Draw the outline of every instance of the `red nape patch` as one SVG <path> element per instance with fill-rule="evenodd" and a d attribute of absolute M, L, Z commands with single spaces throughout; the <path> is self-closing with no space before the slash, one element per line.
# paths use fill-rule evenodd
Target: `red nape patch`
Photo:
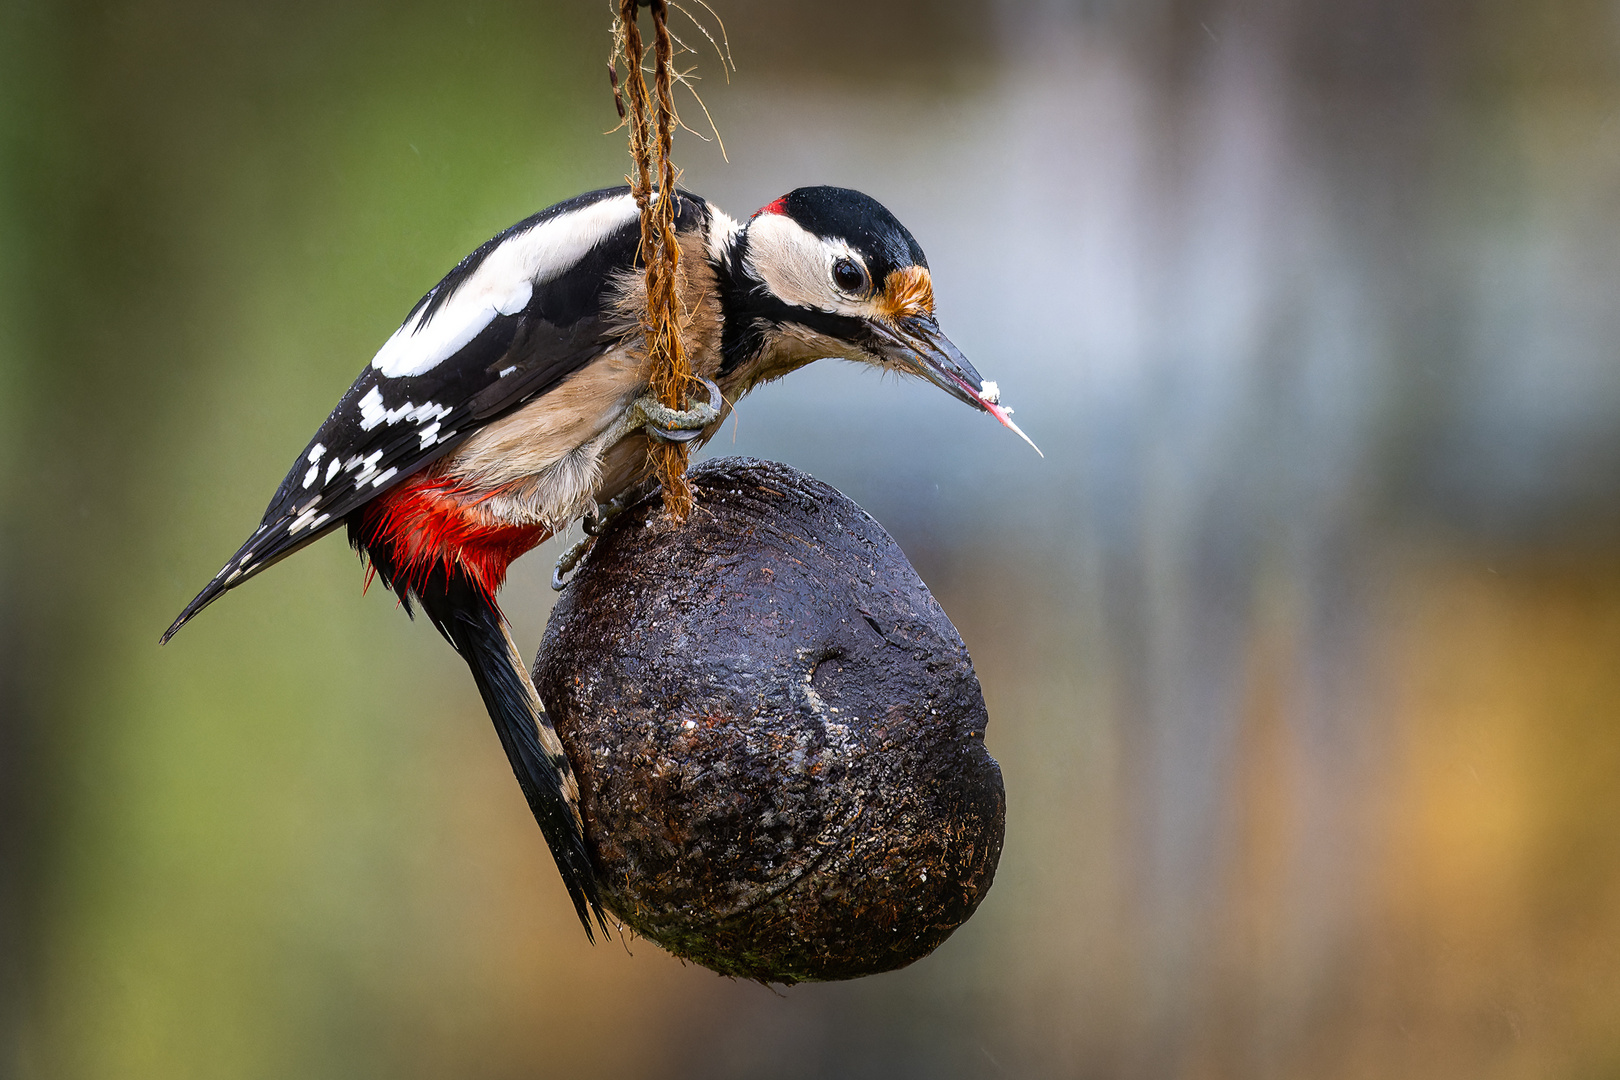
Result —
<path fill-rule="evenodd" d="M 755 212 L 754 217 L 769 214 L 786 214 L 786 197 L 785 195 L 773 201 Z"/>
<path fill-rule="evenodd" d="M 552 535 L 543 525 L 510 525 L 495 520 L 480 505 L 490 493 L 471 493 L 449 478 L 423 476 L 393 489 L 364 506 L 363 526 L 369 543 L 386 544 L 396 573 L 395 587 L 422 591 L 434 569 L 442 568 L 447 576 L 458 572 L 481 590 L 492 604 L 510 563 Z"/>

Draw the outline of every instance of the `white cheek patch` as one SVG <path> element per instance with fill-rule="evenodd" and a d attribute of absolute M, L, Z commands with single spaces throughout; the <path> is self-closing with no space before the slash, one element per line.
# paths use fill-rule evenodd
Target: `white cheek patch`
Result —
<path fill-rule="evenodd" d="M 832 266 L 837 259 L 846 257 L 864 267 L 864 260 L 843 241 L 818 237 L 784 215 L 766 214 L 753 219 L 748 228 L 748 269 L 777 297 L 789 304 L 857 317 L 869 317 L 876 313 L 871 301 L 857 301 L 839 292 L 832 284 Z"/>
<path fill-rule="evenodd" d="M 529 304 L 535 286 L 549 281 L 570 270 L 602 240 L 638 215 L 633 198 L 627 194 L 604 199 L 509 237 L 488 254 L 456 291 L 424 321 L 421 313 L 408 319 L 384 344 L 371 363 L 385 377 L 396 378 L 422 375 L 461 350 L 498 316 L 516 314 Z"/>

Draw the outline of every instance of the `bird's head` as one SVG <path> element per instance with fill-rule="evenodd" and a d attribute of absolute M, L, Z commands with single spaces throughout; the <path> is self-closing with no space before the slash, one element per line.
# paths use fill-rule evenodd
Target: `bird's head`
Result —
<path fill-rule="evenodd" d="M 997 384 L 984 380 L 937 324 L 932 283 L 926 257 L 913 236 L 887 209 L 867 195 L 849 189 L 822 186 L 797 189 L 758 210 L 735 236 L 730 255 L 733 280 L 742 286 L 729 321 L 726 364 L 744 389 L 822 357 L 842 358 L 923 377 L 960 400 L 992 415 L 1029 442 L 1000 403 Z"/>

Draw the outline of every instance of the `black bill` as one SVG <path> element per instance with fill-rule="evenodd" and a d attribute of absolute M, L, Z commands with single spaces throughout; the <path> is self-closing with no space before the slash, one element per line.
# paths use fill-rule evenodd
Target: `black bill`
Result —
<path fill-rule="evenodd" d="M 872 321 L 868 324 L 883 358 L 896 366 L 921 376 L 962 401 L 992 415 L 1040 453 L 1039 447 L 1011 420 L 1013 410 L 1000 404 L 999 389 L 994 382 L 984 380 L 961 352 L 940 330 L 936 320 L 928 316 L 912 316 L 890 322 Z"/>

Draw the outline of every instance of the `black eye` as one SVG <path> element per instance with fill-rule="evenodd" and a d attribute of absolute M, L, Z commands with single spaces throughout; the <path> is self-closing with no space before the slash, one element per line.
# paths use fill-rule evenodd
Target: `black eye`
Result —
<path fill-rule="evenodd" d="M 838 288 L 846 292 L 853 293 L 860 291 L 864 288 L 866 281 L 865 273 L 854 261 L 848 258 L 839 258 L 834 264 L 832 269 L 833 279 Z"/>

